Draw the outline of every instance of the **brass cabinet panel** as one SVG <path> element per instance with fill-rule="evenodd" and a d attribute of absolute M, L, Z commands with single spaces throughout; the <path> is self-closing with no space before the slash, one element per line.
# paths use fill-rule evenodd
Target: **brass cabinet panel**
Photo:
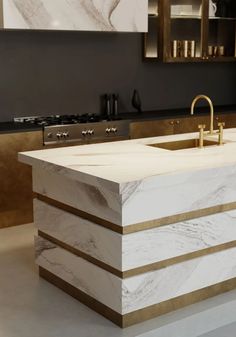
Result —
<path fill-rule="evenodd" d="M 151 137 L 166 135 L 186 133 L 194 132 L 198 132 L 198 124 L 206 124 L 206 130 L 209 130 L 210 124 L 210 114 L 208 115 L 201 116 L 193 115 L 193 116 L 177 118 L 146 121 L 140 122 L 134 122 L 130 124 L 130 135 L 131 139 Z M 236 127 L 236 114 L 230 113 L 232 114 L 219 114 L 215 116 L 214 123 L 214 129 L 218 129 L 218 122 L 225 122 L 225 128 L 229 128 Z"/>
<path fill-rule="evenodd" d="M 217 127 L 217 123 L 222 122 L 226 123 L 225 124 L 225 128 L 232 128 L 236 127 L 236 114 L 220 114 L 215 117 L 215 127 Z"/>
<path fill-rule="evenodd" d="M 195 132 L 197 129 L 197 125 L 196 118 L 193 116 L 190 117 L 177 119 L 174 122 L 174 134 L 186 133 Z"/>
<path fill-rule="evenodd" d="M 5 134 L 0 134 L 0 228 L 28 223 L 33 221 L 32 201 L 33 197 L 32 188 L 32 182 L 31 167 L 22 163 L 18 162 L 18 152 L 41 149 L 43 147 L 42 140 L 42 131 L 35 131 L 33 132 L 28 132 Z"/>
<path fill-rule="evenodd" d="M 133 139 L 151 137 L 159 136 L 164 135 L 170 135 L 174 133 L 174 124 L 173 119 L 167 119 L 163 120 L 155 120 L 139 122 L 134 122 L 130 124 L 130 138 Z"/>

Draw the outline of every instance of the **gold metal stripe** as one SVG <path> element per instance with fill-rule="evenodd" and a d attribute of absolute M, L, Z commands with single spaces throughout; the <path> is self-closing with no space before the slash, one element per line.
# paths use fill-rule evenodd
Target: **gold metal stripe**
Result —
<path fill-rule="evenodd" d="M 175 223 L 189 220 L 214 214 L 228 211 L 236 209 L 236 202 L 229 203 L 227 204 L 214 206 L 207 208 L 174 215 L 157 219 L 125 226 L 123 227 L 110 222 L 90 214 L 50 198 L 37 193 L 37 198 L 40 200 L 65 211 L 81 217 L 94 223 L 102 226 L 120 234 L 128 234 L 133 233 L 144 230 L 150 229 Z"/>
<path fill-rule="evenodd" d="M 49 241 L 66 250 L 74 254 L 75 255 L 80 257 L 91 263 L 121 278 L 123 277 L 123 273 L 120 271 L 97 259 L 71 246 L 66 243 L 59 240 L 39 230 L 38 233 L 39 236 Z"/>
<path fill-rule="evenodd" d="M 38 231 L 38 235 L 43 238 L 54 243 L 60 247 L 74 254 L 115 275 L 123 279 L 127 278 L 152 271 L 160 269 L 179 263 L 190 260 L 195 258 L 214 253 L 231 248 L 236 247 L 236 240 L 215 246 L 182 255 L 158 262 L 143 266 L 128 270 L 129 271 L 121 271 L 85 253 L 73 247 L 68 244 L 61 241 L 41 231 Z"/>
<path fill-rule="evenodd" d="M 157 304 L 148 307 L 143 309 L 138 310 L 134 312 L 124 315 L 122 319 L 122 327 L 127 327 L 147 320 L 167 313 L 184 307 L 188 305 L 196 303 L 207 299 L 208 298 L 218 295 L 222 293 L 230 291 L 236 288 L 236 278 L 234 278 L 229 280 L 206 287 L 180 296 Z"/>
<path fill-rule="evenodd" d="M 39 275 L 65 292 L 78 300 L 92 309 L 113 322 L 123 328 L 133 325 L 181 308 L 186 306 L 206 299 L 231 290 L 236 289 L 236 278 L 231 279 L 187 294 L 162 302 L 133 312 L 122 316 L 122 315 L 116 312 L 83 292 L 42 267 L 39 267 Z"/>
<path fill-rule="evenodd" d="M 65 204 L 53 199 L 40 194 L 37 194 L 37 198 L 42 201 L 57 208 L 61 209 L 65 211 L 78 216 L 84 219 L 88 220 L 111 230 L 120 234 L 124 233 L 123 232 L 121 226 L 117 225 L 105 220 L 85 212 Z"/>
<path fill-rule="evenodd" d="M 107 318 L 116 324 L 121 327 L 122 325 L 122 315 L 121 315 L 95 299 L 70 284 L 47 270 L 39 266 L 39 275 L 46 280 L 61 289 L 65 292 L 78 300 L 93 310 L 99 313 L 103 316 Z"/>
<path fill-rule="evenodd" d="M 3 5 L 3 0 L 0 0 L 0 29 L 3 29 L 4 27 L 4 20 Z"/>

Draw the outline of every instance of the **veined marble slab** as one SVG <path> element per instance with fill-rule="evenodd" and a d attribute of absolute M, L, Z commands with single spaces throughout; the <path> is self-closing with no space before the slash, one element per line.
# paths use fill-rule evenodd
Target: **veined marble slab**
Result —
<path fill-rule="evenodd" d="M 90 31 L 115 31 L 138 32 L 147 32 L 148 4 L 148 0 L 3 0 L 4 28 L 23 29 L 81 30 Z"/>
<path fill-rule="evenodd" d="M 36 238 L 36 249 L 37 263 L 42 267 L 76 287 L 117 312 L 121 314 L 126 314 L 167 300 L 236 277 L 236 248 L 232 248 L 219 252 L 180 263 L 155 271 L 121 280 L 120 278 L 104 270 L 45 240 L 40 238 Z"/>
<path fill-rule="evenodd" d="M 108 189 L 104 186 L 95 186 L 82 182 L 66 178 L 56 172 L 49 171 L 39 168 L 33 168 L 33 191 L 56 200 L 88 213 L 109 221 L 116 224 L 121 224 L 122 211 L 121 208 L 121 200 L 120 195 Z"/>
<path fill-rule="evenodd" d="M 82 182 L 73 180 L 64 176 L 59 172 L 36 167 L 33 167 L 33 190 L 38 193 L 103 219 L 120 226 L 125 226 L 142 222 L 153 220 L 219 205 L 230 203 L 236 201 L 236 165 L 234 166 L 224 167 L 205 170 L 198 170 L 194 172 L 188 172 L 170 175 L 166 175 L 156 176 L 136 184 L 130 185 L 120 194 L 107 188 L 107 184 L 100 183 L 95 186 Z"/>
<path fill-rule="evenodd" d="M 136 140 L 78 146 L 20 153 L 19 157 L 20 161 L 32 165 L 34 174 L 34 191 L 42 194 L 106 220 L 118 225 L 124 226 L 184 213 L 236 201 L 236 133 L 234 129 L 225 131 L 226 144 L 222 146 L 210 146 L 203 149 L 198 148 L 176 151 L 170 151 L 146 145 L 162 142 L 196 138 L 198 133 L 141 139 Z"/>
<path fill-rule="evenodd" d="M 200 218 L 159 227 L 126 235 L 121 235 L 65 211 L 49 205 L 35 198 L 34 203 L 34 219 L 36 227 L 43 232 L 119 270 L 120 271 L 125 271 L 165 260 L 203 249 L 212 247 L 232 241 L 236 240 L 236 210 L 212 215 Z"/>
<path fill-rule="evenodd" d="M 122 261 L 121 257 L 122 251 L 122 235 L 98 225 L 95 224 L 78 216 L 74 215 L 63 210 L 49 205 L 37 199 L 34 199 L 34 223 L 37 229 L 93 257 L 119 270 L 122 270 Z"/>
<path fill-rule="evenodd" d="M 132 188 L 142 182 L 153 188 L 152 181 L 153 178 L 166 175 L 170 176 L 178 174 L 230 166 L 236 166 L 236 157 L 233 155 L 236 151 L 236 129 L 228 129 L 224 131 L 224 139 L 226 143 L 222 146 L 210 146 L 203 149 L 195 148 L 176 151 L 171 151 L 146 145 L 152 144 L 190 139 L 195 139 L 199 137 L 199 133 L 192 133 L 148 138 L 114 142 L 85 145 L 26 152 L 19 154 L 19 160 L 32 166 L 39 166 L 50 171 L 59 173 L 74 180 L 90 182 L 92 184 L 107 183 L 107 187 L 117 191 L 121 194 L 125 193 L 128 188 Z M 217 136 L 213 137 L 217 140 Z"/>

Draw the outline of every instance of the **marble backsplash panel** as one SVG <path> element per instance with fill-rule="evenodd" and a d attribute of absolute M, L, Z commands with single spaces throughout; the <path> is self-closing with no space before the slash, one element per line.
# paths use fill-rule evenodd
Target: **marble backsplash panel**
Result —
<path fill-rule="evenodd" d="M 148 0 L 59 0 L 55 1 L 49 0 L 3 0 L 4 18 L 4 28 L 25 29 L 67 30 L 98 31 L 113 31 L 136 32 L 143 32 L 147 31 L 147 18 Z"/>

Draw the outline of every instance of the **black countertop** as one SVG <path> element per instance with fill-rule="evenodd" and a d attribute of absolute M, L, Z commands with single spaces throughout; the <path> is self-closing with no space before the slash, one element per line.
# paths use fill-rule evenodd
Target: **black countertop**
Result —
<path fill-rule="evenodd" d="M 140 113 L 124 113 L 120 114 L 121 118 L 123 119 L 127 119 L 133 121 L 157 119 L 181 118 L 191 117 L 190 116 L 190 107 L 187 108 L 175 109 L 161 110 L 151 111 L 147 111 Z M 215 114 L 225 114 L 236 113 L 236 105 L 228 105 L 226 106 L 215 106 L 214 109 Z M 199 108 L 195 108 L 194 110 L 194 114 L 195 116 L 202 115 L 210 115 L 210 108 L 208 107 L 201 107 Z"/>
<path fill-rule="evenodd" d="M 161 110 L 151 111 L 147 111 L 140 113 L 131 112 L 129 113 L 121 113 L 120 116 L 122 120 L 128 120 L 132 122 L 148 120 L 159 119 L 178 118 L 182 118 L 190 116 L 190 107 L 186 108 L 176 109 Z M 21 123 L 17 122 L 10 121 L 8 122 L 0 122 L 0 133 L 28 132 L 33 131 L 38 131 L 42 130 L 42 126 Z M 214 106 L 214 110 L 216 114 L 224 114 L 236 113 L 236 105 L 228 105 L 226 106 Z M 209 107 L 203 107 L 194 109 L 194 116 L 203 115 L 209 115 Z"/>
<path fill-rule="evenodd" d="M 8 121 L 10 122 L 0 122 L 0 133 L 8 133 L 21 132 L 38 131 L 42 130 L 42 128 L 41 126 L 33 125 L 28 125 L 23 123 L 19 123 Z"/>

